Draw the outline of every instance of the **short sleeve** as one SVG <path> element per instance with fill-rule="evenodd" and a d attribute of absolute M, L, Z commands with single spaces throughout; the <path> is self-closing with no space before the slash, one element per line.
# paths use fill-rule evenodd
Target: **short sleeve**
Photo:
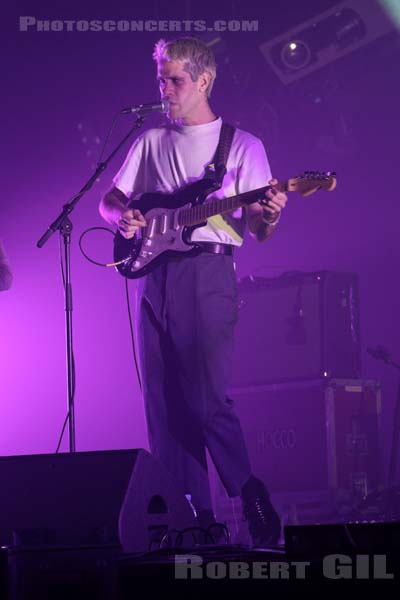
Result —
<path fill-rule="evenodd" d="M 114 185 L 129 198 L 139 190 L 139 180 L 141 176 L 141 171 L 143 167 L 143 150 L 144 146 L 143 137 L 138 137 L 133 143 L 123 164 L 113 180 Z"/>
<path fill-rule="evenodd" d="M 269 162 L 267 156 L 263 143 L 258 139 L 254 139 L 243 153 L 243 157 L 239 164 L 238 175 L 238 187 L 239 193 L 250 191 L 267 185 L 269 180 L 272 178 Z"/>

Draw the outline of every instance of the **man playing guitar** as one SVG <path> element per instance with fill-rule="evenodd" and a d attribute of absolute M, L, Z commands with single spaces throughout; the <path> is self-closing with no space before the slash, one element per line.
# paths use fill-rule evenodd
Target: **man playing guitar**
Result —
<path fill-rule="evenodd" d="M 239 421 L 226 394 L 233 350 L 234 326 L 237 320 L 237 288 L 232 251 L 242 245 L 246 223 L 259 242 L 266 240 L 274 230 L 287 201 L 287 195 L 278 189 L 276 180 L 272 179 L 266 154 L 262 142 L 249 133 L 236 128 L 226 166 L 226 173 L 221 188 L 211 194 L 211 198 L 222 198 L 270 185 L 262 203 L 254 202 L 231 213 L 213 216 L 190 234 L 199 252 L 170 257 L 140 280 L 138 342 L 146 416 L 151 451 L 166 466 L 186 494 L 190 494 L 200 525 L 205 528 L 214 522 L 205 453 L 207 448 L 229 496 L 241 496 L 254 545 L 276 544 L 280 534 L 280 520 L 271 503 L 265 485 L 253 475 Z M 147 226 L 145 217 L 135 204 L 141 194 L 149 192 L 171 193 L 203 177 L 214 156 L 218 145 L 222 122 L 214 113 L 208 101 L 216 74 L 215 60 L 210 48 L 195 38 L 181 38 L 170 42 L 161 40 L 156 44 L 153 57 L 157 65 L 157 74 L 161 97 L 169 102 L 167 125 L 146 131 L 135 140 L 122 167 L 114 179 L 114 185 L 101 201 L 100 212 L 104 219 L 115 226 L 125 239 L 132 239 L 139 229 Z"/>

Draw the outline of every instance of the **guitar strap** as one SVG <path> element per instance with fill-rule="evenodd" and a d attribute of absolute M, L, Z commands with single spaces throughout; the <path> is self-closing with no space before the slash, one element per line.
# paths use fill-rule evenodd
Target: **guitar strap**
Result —
<path fill-rule="evenodd" d="M 235 127 L 227 123 L 223 123 L 220 132 L 219 141 L 213 160 L 213 162 L 207 165 L 204 179 L 211 179 L 213 182 L 213 186 L 215 190 L 220 189 L 222 185 L 227 169 L 226 167 L 235 131 Z"/>
<path fill-rule="evenodd" d="M 227 171 L 226 166 L 235 130 L 235 127 L 224 122 L 221 127 L 219 139 L 216 151 L 213 158 L 213 161 L 206 166 L 204 177 L 200 180 L 199 180 L 190 185 L 196 187 L 200 186 L 200 192 L 196 199 L 192 204 L 193 207 L 202 204 L 209 194 L 221 188 L 226 171 Z M 207 187 L 203 187 L 206 182 Z"/>

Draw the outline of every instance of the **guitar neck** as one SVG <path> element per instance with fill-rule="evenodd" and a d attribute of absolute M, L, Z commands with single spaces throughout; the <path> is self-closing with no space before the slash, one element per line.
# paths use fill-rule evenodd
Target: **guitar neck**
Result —
<path fill-rule="evenodd" d="M 178 221 L 180 226 L 194 226 L 203 223 L 210 217 L 232 211 L 249 204 L 262 201 L 266 202 L 265 193 L 271 186 L 267 186 L 246 192 L 235 196 L 213 200 L 207 203 L 201 204 L 192 208 L 182 209 L 179 214 Z M 302 175 L 289 179 L 279 181 L 274 187 L 280 191 L 285 192 L 297 192 L 304 196 L 308 196 L 320 190 L 333 191 L 336 187 L 336 172 L 323 173 L 316 171 L 305 171 Z"/>
<path fill-rule="evenodd" d="M 216 199 L 212 201 L 195 207 L 182 210 L 179 215 L 179 224 L 182 226 L 193 226 L 204 222 L 209 218 L 216 215 L 232 211 L 251 203 L 256 202 L 263 197 L 270 186 L 260 188 L 231 197 Z"/>

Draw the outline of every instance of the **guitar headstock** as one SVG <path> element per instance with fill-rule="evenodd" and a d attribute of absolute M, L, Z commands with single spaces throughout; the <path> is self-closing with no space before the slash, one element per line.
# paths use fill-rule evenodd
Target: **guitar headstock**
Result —
<path fill-rule="evenodd" d="M 303 196 L 307 196 L 312 194 L 319 190 L 332 191 L 335 189 L 337 184 L 335 172 L 305 171 L 304 173 L 291 179 L 287 180 L 287 191 L 300 193 Z"/>

